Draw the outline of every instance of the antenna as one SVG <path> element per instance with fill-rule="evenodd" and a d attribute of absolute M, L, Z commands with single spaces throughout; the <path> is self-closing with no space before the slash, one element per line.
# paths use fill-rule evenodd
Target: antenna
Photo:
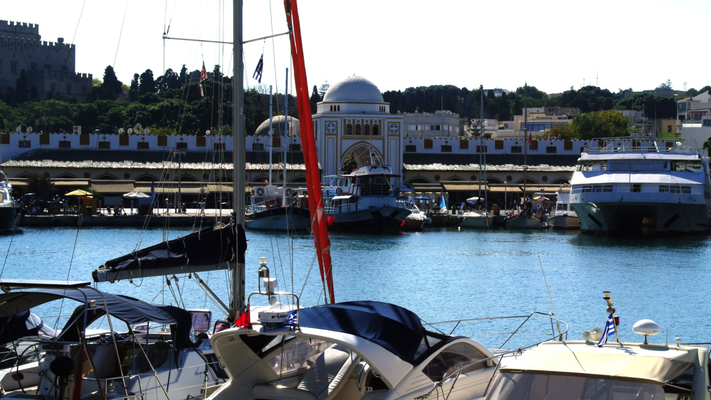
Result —
<path fill-rule="evenodd" d="M 553 303 L 552 298 L 545 274 L 541 260 L 540 255 L 537 257 L 539 258 L 539 262 L 543 276 L 546 287 L 551 304 L 553 313 L 556 323 L 557 328 L 559 333 L 559 340 L 562 340 L 562 334 L 561 330 L 555 309 Z"/>

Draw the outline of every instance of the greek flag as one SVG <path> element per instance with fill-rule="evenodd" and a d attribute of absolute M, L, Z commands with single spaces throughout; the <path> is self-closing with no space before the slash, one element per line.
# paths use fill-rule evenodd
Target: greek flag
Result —
<path fill-rule="evenodd" d="M 261 83 L 261 80 L 263 68 L 263 56 L 262 54 L 258 63 L 254 73 L 253 76 L 254 79 L 258 80 L 259 83 Z"/>
<path fill-rule="evenodd" d="M 609 314 L 602 337 L 601 338 L 597 344 L 597 347 L 601 347 L 608 341 L 608 337 L 615 334 L 615 327 L 614 318 L 612 314 Z"/>
<path fill-rule="evenodd" d="M 297 327 L 298 325 L 298 321 L 297 310 L 292 310 L 294 311 L 289 312 L 287 324 L 287 326 Z"/>

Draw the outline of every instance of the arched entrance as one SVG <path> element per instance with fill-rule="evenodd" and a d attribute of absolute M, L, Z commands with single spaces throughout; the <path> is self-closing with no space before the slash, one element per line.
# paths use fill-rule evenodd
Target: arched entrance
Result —
<path fill-rule="evenodd" d="M 374 149 L 369 145 L 365 143 L 357 144 L 347 151 L 342 159 L 340 170 L 344 173 L 349 173 L 361 167 L 369 165 L 381 165 L 385 164 L 382 157 L 376 149 Z"/>

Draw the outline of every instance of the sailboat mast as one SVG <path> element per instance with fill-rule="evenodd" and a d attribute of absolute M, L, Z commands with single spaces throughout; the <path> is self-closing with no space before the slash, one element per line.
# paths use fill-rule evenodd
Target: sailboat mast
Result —
<path fill-rule="evenodd" d="M 234 166 L 233 187 L 233 217 L 236 224 L 235 230 L 243 229 L 245 221 L 244 206 L 245 180 L 245 163 L 246 157 L 244 145 L 243 104 L 244 99 L 243 78 L 243 46 L 243 29 L 242 25 L 243 15 L 243 0 L 235 0 L 233 4 L 233 38 L 234 46 L 233 50 L 234 64 L 233 89 L 233 162 Z M 230 302 L 230 311 L 229 320 L 234 321 L 237 315 L 241 315 L 245 309 L 245 266 L 244 261 L 237 258 L 232 273 L 232 290 Z M 235 243 L 235 254 L 240 254 L 241 249 L 236 248 L 239 244 Z"/>
<path fill-rule="evenodd" d="M 273 100 L 272 89 L 272 85 L 270 85 L 269 90 L 270 90 L 269 97 L 269 141 L 270 139 L 269 148 L 269 180 L 268 182 L 270 186 L 272 183 L 272 167 L 273 139 L 272 118 Z"/>
<path fill-rule="evenodd" d="M 529 143 L 528 144 L 527 121 L 527 82 L 524 87 L 524 167 L 524 182 L 523 184 L 524 190 L 523 197 L 524 195 L 524 202 L 526 198 L 527 167 L 527 150 Z"/>
<path fill-rule="evenodd" d="M 282 191 L 282 206 L 286 207 L 286 183 L 287 169 L 286 165 L 287 161 L 287 140 L 289 131 L 288 108 L 288 86 L 289 70 L 287 67 L 286 71 L 285 88 L 285 118 L 283 139 L 282 143 L 283 153 L 283 168 Z M 287 217 L 287 225 L 289 219 Z"/>

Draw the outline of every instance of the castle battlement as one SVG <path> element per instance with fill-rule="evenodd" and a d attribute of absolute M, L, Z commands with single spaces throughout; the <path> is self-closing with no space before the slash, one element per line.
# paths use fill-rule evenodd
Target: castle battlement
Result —
<path fill-rule="evenodd" d="M 10 31 L 23 34 L 35 34 L 39 35 L 39 24 L 26 23 L 22 22 L 17 22 L 4 20 L 0 20 L 0 32 L 6 31 Z"/>
<path fill-rule="evenodd" d="M 37 38 L 13 37 L 3 36 L 3 32 L 0 31 L 0 47 L 3 47 L 17 49 L 30 49 L 34 51 L 38 50 L 53 51 L 57 51 L 70 50 L 74 48 L 75 44 L 64 43 L 63 40 L 58 42 L 43 41 Z"/>

